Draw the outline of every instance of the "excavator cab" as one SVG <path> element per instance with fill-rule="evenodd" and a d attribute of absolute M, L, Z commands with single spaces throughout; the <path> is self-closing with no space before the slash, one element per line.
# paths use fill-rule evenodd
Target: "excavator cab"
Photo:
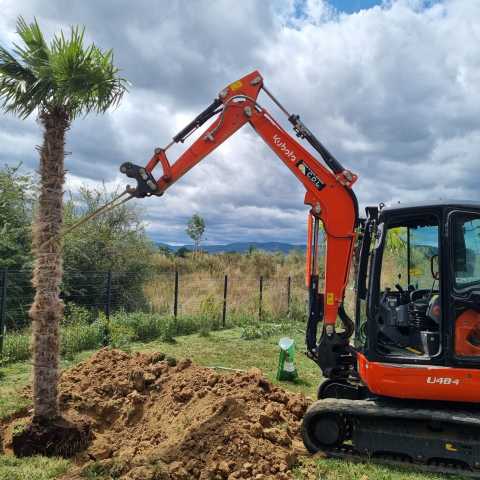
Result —
<path fill-rule="evenodd" d="M 480 203 L 448 204 L 427 204 L 368 207 L 358 267 L 355 330 L 355 347 L 367 362 L 388 364 L 431 365 L 458 367 L 463 365 L 480 366 Z M 401 382 L 397 381 L 397 394 L 401 394 Z"/>

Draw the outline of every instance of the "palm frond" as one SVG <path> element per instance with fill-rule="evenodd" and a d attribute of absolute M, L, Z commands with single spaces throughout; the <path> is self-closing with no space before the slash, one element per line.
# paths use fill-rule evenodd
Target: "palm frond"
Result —
<path fill-rule="evenodd" d="M 112 106 L 116 106 L 122 97 L 127 88 L 126 80 L 118 76 L 118 70 L 113 64 L 113 54 L 111 50 L 103 51 L 94 44 L 86 48 L 83 46 L 84 30 L 76 27 L 71 30 L 70 38 L 66 39 L 63 34 L 54 38 L 51 48 L 51 65 L 57 85 L 57 94 L 58 101 L 68 93 L 68 110 L 72 116 L 88 113 L 92 111 L 103 112 Z"/>
<path fill-rule="evenodd" d="M 20 45 L 14 44 L 12 53 L 0 46 L 0 106 L 25 118 L 37 109 L 48 110 L 60 109 L 66 112 L 70 119 L 93 111 L 100 113 L 118 104 L 127 89 L 128 82 L 118 75 L 119 70 L 113 65 L 113 54 L 111 50 L 103 51 L 94 44 L 84 47 L 85 28 L 72 27 L 68 37 L 62 31 L 56 35 L 48 46 L 36 20 L 28 25 L 21 16 L 17 23 L 17 32 L 24 44 Z"/>
<path fill-rule="evenodd" d="M 17 55 L 22 58 L 25 63 L 29 64 L 34 68 L 45 66 L 48 62 L 49 56 L 49 49 L 36 19 L 31 24 L 27 24 L 22 16 L 17 19 L 17 33 L 23 41 L 26 47 L 21 47 L 14 43 L 14 50 Z"/>
<path fill-rule="evenodd" d="M 0 100 L 2 108 L 6 110 L 17 114 L 22 117 L 26 117 L 34 110 L 38 107 L 38 97 L 32 96 L 31 91 L 35 86 L 37 80 L 34 74 L 17 59 L 1 46 L 0 49 Z"/>

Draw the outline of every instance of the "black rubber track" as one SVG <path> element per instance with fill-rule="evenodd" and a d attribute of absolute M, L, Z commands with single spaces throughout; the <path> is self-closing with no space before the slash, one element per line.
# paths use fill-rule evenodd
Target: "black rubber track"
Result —
<path fill-rule="evenodd" d="M 306 412 L 302 426 L 302 433 L 305 445 L 310 452 L 315 453 L 315 449 L 308 433 L 305 422 L 319 414 L 338 414 L 352 419 L 361 417 L 374 418 L 410 419 L 422 422 L 439 421 L 459 427 L 471 427 L 480 429 L 480 410 L 454 410 L 450 408 L 437 408 L 433 409 L 419 408 L 411 408 L 407 406 L 395 406 L 392 402 L 376 400 L 323 399 L 313 403 Z M 429 464 L 405 459 L 395 454 L 385 458 L 371 457 L 355 450 L 354 446 L 346 444 L 329 447 L 324 447 L 320 449 L 330 457 L 347 459 L 353 461 L 365 461 L 409 468 L 436 473 L 457 475 L 463 478 L 480 478 L 480 469 L 471 469 L 443 460 Z"/>

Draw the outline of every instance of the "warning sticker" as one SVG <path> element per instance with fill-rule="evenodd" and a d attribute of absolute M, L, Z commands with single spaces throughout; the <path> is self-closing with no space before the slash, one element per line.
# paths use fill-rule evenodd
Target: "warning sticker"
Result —
<path fill-rule="evenodd" d="M 326 304 L 329 305 L 334 305 L 334 294 L 332 292 L 328 292 L 326 296 Z"/>
<path fill-rule="evenodd" d="M 229 85 L 230 90 L 235 91 L 241 88 L 243 84 L 242 83 L 240 80 L 237 81 Z"/>

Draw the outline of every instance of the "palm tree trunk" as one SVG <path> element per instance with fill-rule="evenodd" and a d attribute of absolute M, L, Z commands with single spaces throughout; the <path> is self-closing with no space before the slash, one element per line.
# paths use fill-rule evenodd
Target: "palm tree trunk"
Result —
<path fill-rule="evenodd" d="M 34 412 L 32 422 L 12 434 L 12 449 L 18 457 L 35 455 L 60 456 L 69 457 L 85 448 L 91 439 L 90 425 L 84 421 L 74 423 L 61 417 L 58 402 L 59 358 L 59 333 L 60 321 L 63 316 L 63 303 L 60 298 L 60 284 L 62 277 L 62 258 L 60 233 L 63 221 L 63 188 L 65 176 L 64 165 L 64 150 L 65 136 L 69 126 L 68 115 L 61 109 L 43 111 L 40 115 L 40 120 L 44 128 L 43 144 L 40 148 L 40 166 L 41 186 L 39 199 L 33 231 L 33 246 L 35 257 L 34 273 L 32 282 L 35 288 L 35 299 L 30 311 L 33 327 L 33 351 L 34 371 L 33 390 Z"/>
<path fill-rule="evenodd" d="M 60 295 L 60 286 L 63 271 L 62 263 L 61 240 L 58 236 L 62 228 L 63 220 L 63 187 L 65 178 L 64 161 L 65 134 L 69 127 L 69 121 L 65 112 L 58 110 L 45 111 L 40 114 L 40 120 L 44 128 L 43 143 L 39 149 L 40 155 L 40 166 L 41 188 L 33 231 L 33 247 L 35 260 L 32 284 L 35 289 L 35 297 L 30 311 L 33 327 L 33 350 L 34 378 L 33 385 L 34 421 L 51 421 L 59 417 L 59 409 L 57 400 L 59 372 L 59 330 L 64 308 Z"/>

